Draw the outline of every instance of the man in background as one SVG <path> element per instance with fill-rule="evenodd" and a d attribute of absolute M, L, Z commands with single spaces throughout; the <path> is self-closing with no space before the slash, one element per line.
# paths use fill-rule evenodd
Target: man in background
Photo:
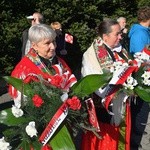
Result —
<path fill-rule="evenodd" d="M 133 24 L 129 32 L 130 44 L 130 53 L 134 56 L 135 53 L 137 52 L 141 52 L 145 46 L 150 44 L 150 7 L 146 6 L 140 8 L 137 13 L 137 17 L 138 23 Z M 136 100 L 136 104 L 135 101 L 132 101 L 131 104 L 131 143 L 131 149 L 133 149 L 137 150 L 141 147 L 140 143 L 141 143 L 142 136 L 145 134 L 150 134 L 144 131 L 148 120 L 150 109 L 150 105 L 146 102 L 141 99 L 142 98 L 137 97 Z"/>
<path fill-rule="evenodd" d="M 147 7 L 143 7 L 139 9 L 137 13 L 137 17 L 138 23 L 133 24 L 129 32 L 130 44 L 130 53 L 133 54 L 137 52 L 141 52 L 145 46 L 150 44 L 150 7 L 146 6 Z"/>
<path fill-rule="evenodd" d="M 61 57 L 62 58 L 66 61 L 68 60 L 66 60 L 67 58 L 66 59 L 67 52 L 66 47 L 65 34 L 63 30 L 62 31 L 62 27 L 61 23 L 56 21 L 57 22 L 52 22 L 50 25 L 50 27 L 54 30 L 55 30 L 57 36 L 56 37 L 56 45 L 57 43 L 56 52 L 57 56 Z"/>
<path fill-rule="evenodd" d="M 120 41 L 120 43 L 124 49 L 125 48 L 127 51 L 129 48 L 129 41 L 127 33 L 128 35 L 128 29 L 126 28 L 127 22 L 125 17 L 119 17 L 117 20 L 117 21 L 119 24 L 121 28 L 122 38 Z"/>
<path fill-rule="evenodd" d="M 22 49 L 21 47 L 22 53 L 22 57 L 26 54 L 27 54 L 30 49 L 31 45 L 29 40 L 28 39 L 28 32 L 29 28 L 28 28 L 23 31 L 21 40 L 22 42 Z M 34 12 L 36 13 L 32 13 L 34 14 L 29 16 L 26 18 L 30 21 L 31 25 L 32 26 L 38 24 L 43 23 L 43 21 L 44 19 L 42 14 L 38 12 Z"/>
<path fill-rule="evenodd" d="M 119 17 L 117 20 L 121 28 L 122 33 L 127 33 L 128 29 L 127 31 L 126 24 L 127 24 L 126 19 L 125 17 Z"/>
<path fill-rule="evenodd" d="M 50 27 L 54 30 L 55 30 L 57 36 L 56 37 L 56 45 L 57 45 L 56 49 L 56 53 L 59 57 L 63 58 L 68 65 L 71 69 L 73 74 L 75 75 L 77 79 L 80 79 L 81 77 L 81 70 L 80 72 L 81 67 L 82 53 L 78 45 L 77 38 L 64 30 L 61 23 L 57 21 L 55 22 L 51 22 Z"/>

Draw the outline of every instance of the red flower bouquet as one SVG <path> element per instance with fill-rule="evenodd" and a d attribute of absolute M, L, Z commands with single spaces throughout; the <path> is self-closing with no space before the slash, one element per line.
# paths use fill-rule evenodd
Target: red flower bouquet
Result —
<path fill-rule="evenodd" d="M 74 76 L 67 73 L 62 74 L 58 74 L 54 76 L 50 76 L 45 79 L 40 76 L 33 74 L 31 74 L 23 80 L 11 77 L 3 77 L 6 81 L 20 91 L 21 95 L 18 94 L 18 100 L 14 102 L 13 110 L 17 114 L 16 118 L 12 113 L 11 108 L 0 113 L 0 117 L 2 122 L 10 127 L 4 134 L 4 137 L 8 137 L 6 139 L 14 149 L 20 149 L 24 150 L 33 148 L 34 149 L 50 150 L 51 149 L 56 150 L 65 148 L 68 149 L 75 149 L 75 146 L 72 140 L 72 137 L 76 136 L 78 132 L 81 128 L 83 131 L 88 130 L 93 131 L 94 134 L 97 130 L 89 121 L 89 117 L 87 107 L 85 101 L 85 97 L 86 97 L 108 81 L 110 78 L 110 76 L 102 75 L 98 75 L 88 76 L 84 78 L 77 83 Z M 68 126 L 71 130 L 71 132 L 67 129 Z M 15 144 L 11 143 L 16 140 Z M 92 88 L 89 88 L 90 84 Z M 7 116 L 4 117 L 5 113 Z M 94 81 L 94 86 L 92 85 Z M 100 79 L 103 78 L 103 80 Z"/>

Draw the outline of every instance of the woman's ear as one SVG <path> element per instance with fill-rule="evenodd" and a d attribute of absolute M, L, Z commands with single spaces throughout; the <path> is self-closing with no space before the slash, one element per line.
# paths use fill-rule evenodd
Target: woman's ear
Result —
<path fill-rule="evenodd" d="M 36 50 L 37 48 L 37 44 L 33 42 L 32 41 L 31 46 L 32 48 Z"/>

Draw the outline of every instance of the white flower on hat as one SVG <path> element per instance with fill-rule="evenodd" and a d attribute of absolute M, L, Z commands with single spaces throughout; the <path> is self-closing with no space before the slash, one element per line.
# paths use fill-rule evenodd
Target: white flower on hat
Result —
<path fill-rule="evenodd" d="M 25 128 L 27 134 L 31 137 L 36 136 L 37 136 L 37 131 L 35 127 L 35 123 L 36 122 L 33 121 L 29 122 L 28 126 L 26 126 L 26 130 Z"/>
<path fill-rule="evenodd" d="M 11 148 L 10 144 L 4 140 L 4 137 L 0 138 L 0 150 L 10 150 Z"/>

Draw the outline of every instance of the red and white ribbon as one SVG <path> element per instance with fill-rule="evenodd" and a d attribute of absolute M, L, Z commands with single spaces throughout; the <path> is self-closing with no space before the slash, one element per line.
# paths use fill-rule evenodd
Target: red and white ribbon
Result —
<path fill-rule="evenodd" d="M 142 51 L 143 52 L 150 56 L 150 50 L 149 49 L 145 47 Z"/>
<path fill-rule="evenodd" d="M 63 103 L 63 104 L 58 110 L 50 121 L 49 123 L 41 135 L 39 139 L 40 142 L 44 145 L 47 143 L 52 136 L 63 121 L 67 116 L 68 112 L 68 106 L 65 104 L 67 103 Z"/>
<path fill-rule="evenodd" d="M 90 123 L 96 130 L 98 133 L 100 130 L 100 126 L 99 128 L 98 120 L 96 114 L 95 107 L 92 99 L 90 98 L 86 100 L 85 101 L 87 108 L 89 116 L 89 121 Z"/>
<path fill-rule="evenodd" d="M 59 88 L 69 91 L 69 88 L 74 85 L 77 81 L 75 75 L 70 73 L 69 71 L 64 72 L 63 74 L 62 69 L 59 65 L 53 65 L 53 67 L 55 70 L 57 74 L 53 76 L 49 77 L 48 81 L 51 82 L 51 79 L 54 78 L 56 77 L 54 76 L 60 76 L 61 80 L 61 82 L 59 86 L 61 86 Z"/>
<path fill-rule="evenodd" d="M 109 83 L 103 90 L 102 95 L 101 93 L 103 100 L 101 101 L 103 101 L 106 108 L 108 111 L 108 107 L 112 99 L 115 95 L 116 93 L 119 89 L 119 87 L 114 85 L 121 85 L 127 80 L 128 76 L 130 76 L 135 70 L 136 72 L 137 66 L 129 66 L 127 67 L 123 67 L 119 70 L 116 72 L 115 73 L 113 77 Z"/>

